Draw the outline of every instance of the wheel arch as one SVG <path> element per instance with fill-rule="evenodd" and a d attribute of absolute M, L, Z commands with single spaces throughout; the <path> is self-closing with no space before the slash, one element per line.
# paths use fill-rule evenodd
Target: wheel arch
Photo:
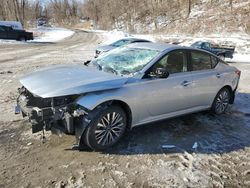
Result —
<path fill-rule="evenodd" d="M 230 94 L 230 99 L 229 103 L 232 104 L 234 103 L 235 93 L 235 89 L 234 91 L 230 85 L 226 85 L 220 89 L 217 93 L 218 93 L 223 89 L 225 88 L 229 90 Z"/>
<path fill-rule="evenodd" d="M 117 97 L 112 98 L 110 97 L 105 97 L 102 95 L 91 95 L 89 96 L 84 96 L 77 101 L 77 104 L 85 108 L 90 111 L 92 111 L 95 109 L 99 107 L 103 107 L 107 106 L 116 105 L 122 108 L 126 114 L 128 122 L 127 128 L 129 129 L 131 128 L 132 120 L 132 111 L 128 103 L 121 99 Z"/>
<path fill-rule="evenodd" d="M 112 100 L 110 101 L 105 102 L 103 103 L 108 103 L 112 105 L 116 105 L 122 108 L 124 111 L 127 117 L 127 122 L 128 120 L 127 125 L 127 129 L 131 129 L 132 119 L 132 112 L 128 104 L 125 102 L 121 100 Z"/>
<path fill-rule="evenodd" d="M 218 56 L 221 55 L 225 56 L 226 54 L 226 52 L 220 52 L 216 55 Z"/>
<path fill-rule="evenodd" d="M 84 150 L 89 149 L 89 146 L 85 143 L 84 138 L 85 140 L 85 134 L 90 121 L 91 121 L 91 119 L 95 117 L 96 113 L 98 113 L 101 111 L 100 110 L 104 109 L 109 106 L 115 105 L 121 107 L 124 111 L 127 117 L 127 124 L 126 129 L 129 130 L 131 129 L 132 121 L 132 113 L 131 109 L 127 103 L 122 100 L 118 99 L 111 99 L 109 100 L 103 101 L 99 103 L 95 103 L 90 105 L 89 103 L 85 103 L 84 105 L 83 100 L 80 104 L 78 101 L 78 105 L 82 106 L 86 111 L 88 113 L 87 118 L 83 118 L 83 121 L 77 122 L 75 129 L 76 144 L 77 142 L 79 149 L 80 150 Z"/>

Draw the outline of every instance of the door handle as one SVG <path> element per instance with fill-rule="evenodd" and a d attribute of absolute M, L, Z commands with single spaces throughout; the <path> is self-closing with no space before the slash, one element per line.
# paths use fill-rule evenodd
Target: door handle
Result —
<path fill-rule="evenodd" d="M 216 75 L 217 78 L 220 78 L 221 76 L 220 72 L 219 74 L 218 72 Z"/>
<path fill-rule="evenodd" d="M 186 87 L 187 86 L 191 84 L 191 82 L 187 81 L 183 81 L 181 84 L 181 85 Z"/>

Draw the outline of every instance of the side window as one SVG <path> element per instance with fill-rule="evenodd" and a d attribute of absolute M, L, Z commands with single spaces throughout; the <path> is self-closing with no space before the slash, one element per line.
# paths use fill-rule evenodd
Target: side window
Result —
<path fill-rule="evenodd" d="M 204 48 L 209 49 L 210 48 L 210 44 L 208 43 L 204 43 L 203 46 Z"/>
<path fill-rule="evenodd" d="M 5 31 L 4 27 L 1 27 L 0 25 L 0 31 Z"/>
<path fill-rule="evenodd" d="M 153 67 L 153 71 L 154 71 L 158 68 L 166 68 L 167 71 L 171 74 L 175 73 L 186 72 L 187 70 L 187 62 L 186 53 L 187 52 L 178 50 L 178 51 L 169 52 L 169 53 L 156 63 Z"/>
<path fill-rule="evenodd" d="M 8 27 L 7 30 L 9 31 L 13 31 L 13 28 L 12 27 Z"/>
<path fill-rule="evenodd" d="M 211 65 L 211 60 L 210 55 L 203 52 L 197 51 L 191 51 L 191 56 L 192 70 L 194 71 L 203 70 L 207 70 L 212 68 Z"/>
<path fill-rule="evenodd" d="M 211 57 L 212 68 L 215 68 L 218 63 L 218 59 L 216 57 L 212 56 Z"/>
<path fill-rule="evenodd" d="M 139 41 L 131 41 L 131 43 L 138 43 L 145 42 L 149 42 L 147 41 L 137 40 Z"/>

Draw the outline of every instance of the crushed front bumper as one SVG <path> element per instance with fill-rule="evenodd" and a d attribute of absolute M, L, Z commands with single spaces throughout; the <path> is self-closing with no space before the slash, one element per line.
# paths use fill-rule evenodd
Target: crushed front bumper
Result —
<path fill-rule="evenodd" d="M 24 117 L 28 117 L 30 124 L 31 122 L 32 128 L 32 133 L 35 133 L 44 130 L 48 131 L 49 130 L 56 134 L 66 133 L 67 134 L 74 134 L 74 129 L 73 116 L 68 113 L 65 109 L 67 107 L 51 107 L 53 106 L 38 107 L 30 106 L 29 102 L 30 98 L 25 95 L 21 93 L 17 99 L 17 105 L 15 109 L 15 114 L 19 114 L 21 113 Z M 41 103 L 41 101 L 38 102 Z"/>
<path fill-rule="evenodd" d="M 45 108 L 41 109 L 37 107 L 29 107 L 25 106 L 25 100 L 21 99 L 20 100 L 20 96 L 18 100 L 17 99 L 17 104 L 15 108 L 15 114 L 19 114 L 21 113 L 23 117 L 28 117 L 30 124 L 31 122 L 32 128 L 32 133 L 34 133 L 44 130 L 42 129 L 49 130 L 50 130 L 51 126 L 51 123 L 54 119 L 54 113 L 52 108 Z"/>

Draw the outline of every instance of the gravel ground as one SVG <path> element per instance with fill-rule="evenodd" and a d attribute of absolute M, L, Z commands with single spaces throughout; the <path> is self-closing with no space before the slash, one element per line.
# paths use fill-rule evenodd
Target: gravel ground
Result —
<path fill-rule="evenodd" d="M 136 128 L 127 134 L 118 145 L 106 152 L 80 152 L 69 149 L 74 142 L 74 137 L 68 136 L 59 137 L 46 133 L 46 142 L 42 143 L 40 133 L 32 134 L 27 120 L 23 120 L 20 115 L 14 115 L 15 100 L 17 93 L 17 89 L 20 85 L 17 79 L 23 74 L 48 65 L 68 63 L 81 63 L 93 57 L 94 50 L 101 41 L 98 35 L 77 30 L 73 36 L 57 43 L 36 43 L 0 44 L 0 179 L 0 187 L 121 187 L 250 187 L 250 86 L 250 63 L 234 63 L 233 65 L 242 70 L 242 77 L 235 103 L 226 114 L 219 116 L 213 115 L 208 112 L 203 112 L 176 118 Z M 173 149 L 162 149 L 162 145 L 176 145 Z M 194 142 L 197 148 L 193 149 Z"/>

